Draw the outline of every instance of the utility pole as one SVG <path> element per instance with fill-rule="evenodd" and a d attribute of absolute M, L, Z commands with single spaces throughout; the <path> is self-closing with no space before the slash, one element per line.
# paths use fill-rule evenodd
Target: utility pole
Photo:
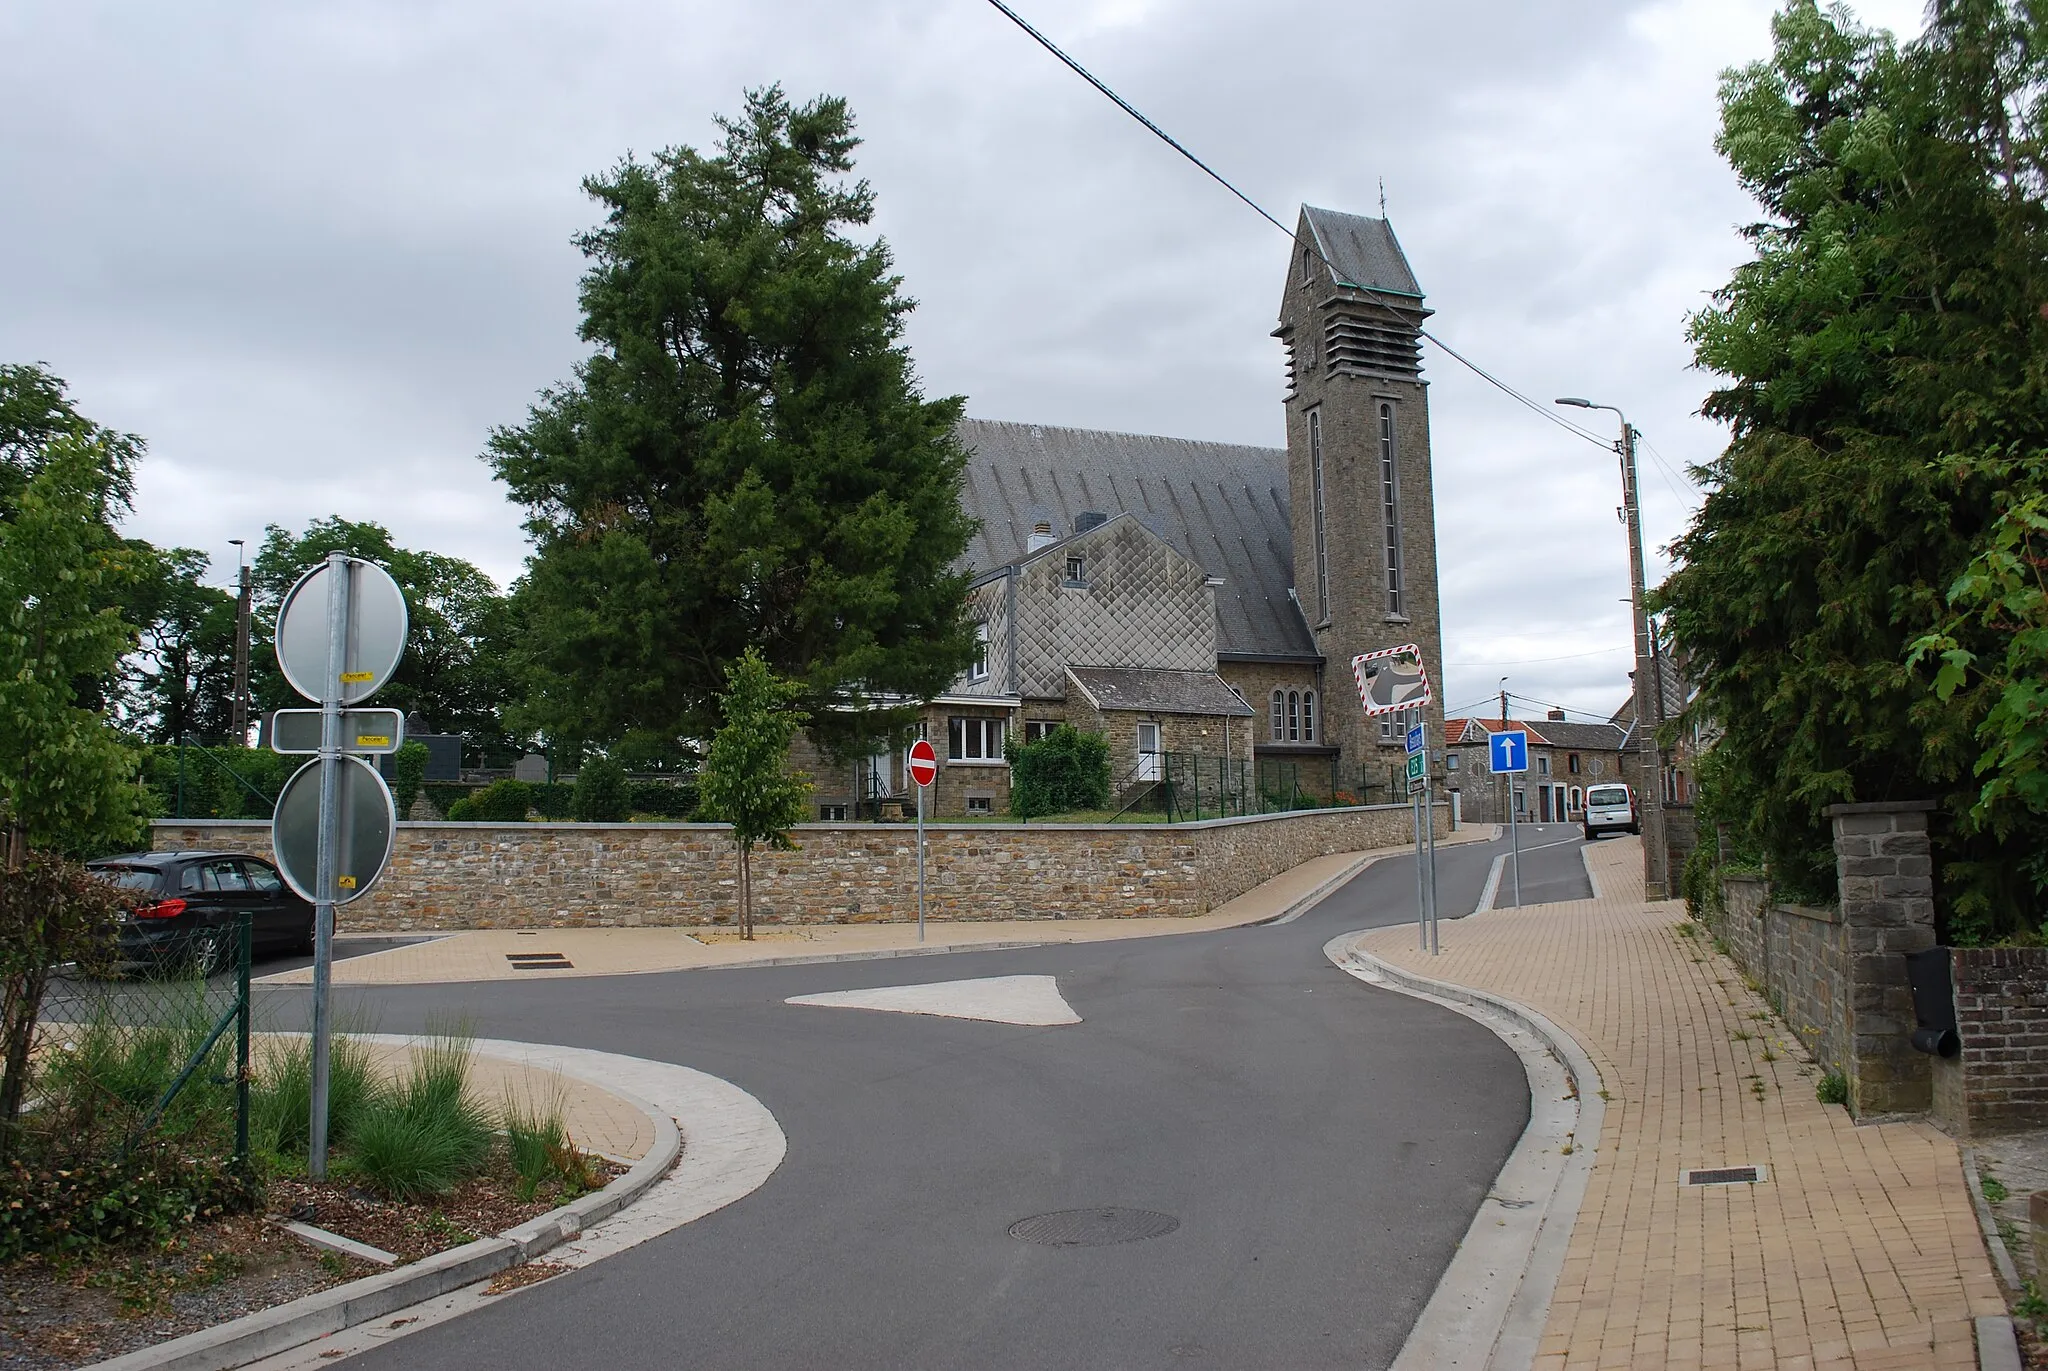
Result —
<path fill-rule="evenodd" d="M 1635 430 L 1622 418 L 1620 445 L 1631 562 L 1631 601 L 1636 651 L 1635 702 L 1638 737 L 1641 827 L 1645 853 L 1645 899 L 1660 900 L 1669 898 L 1668 851 L 1665 839 L 1661 755 L 1656 736 L 1661 726 L 1661 682 L 1656 680 L 1657 665 L 1645 602 L 1646 590 L 1635 445 Z"/>
<path fill-rule="evenodd" d="M 238 550 L 238 592 L 233 673 L 233 690 L 230 733 L 236 746 L 248 746 L 247 732 L 250 712 L 249 671 L 252 600 L 251 570 L 244 555 L 244 539 L 229 540 Z"/>
<path fill-rule="evenodd" d="M 1657 735 L 1662 723 L 1661 688 L 1645 603 L 1645 574 L 1635 447 L 1636 432 L 1619 409 L 1572 397 L 1557 399 L 1556 404 L 1612 412 L 1620 419 L 1621 435 L 1614 448 L 1620 459 L 1624 498 L 1623 515 L 1629 539 L 1635 665 L 1633 690 L 1638 758 L 1637 802 L 1644 849 L 1644 879 L 1646 900 L 1669 899 L 1668 849 L 1666 845 L 1661 756 Z"/>

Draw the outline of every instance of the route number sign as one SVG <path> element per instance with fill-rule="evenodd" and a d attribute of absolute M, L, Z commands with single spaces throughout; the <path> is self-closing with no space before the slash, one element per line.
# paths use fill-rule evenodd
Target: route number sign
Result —
<path fill-rule="evenodd" d="M 921 788 L 930 786 L 936 778 L 938 763 L 935 750 L 929 740 L 919 739 L 910 748 L 908 758 L 908 770 L 913 781 Z"/>

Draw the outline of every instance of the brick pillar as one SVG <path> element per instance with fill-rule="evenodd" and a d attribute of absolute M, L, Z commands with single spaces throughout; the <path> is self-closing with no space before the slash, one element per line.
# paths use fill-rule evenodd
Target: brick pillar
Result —
<path fill-rule="evenodd" d="M 1935 942 L 1932 869 L 1927 817 L 1935 804 L 1915 801 L 1835 805 L 1826 811 L 1833 822 L 1843 932 L 1847 1011 L 1847 1068 L 1851 1110 L 1857 1117 L 1927 1111 L 1932 1105 L 1931 1058 L 1910 1048 L 1915 1021 L 1904 954 L 1930 948 Z"/>

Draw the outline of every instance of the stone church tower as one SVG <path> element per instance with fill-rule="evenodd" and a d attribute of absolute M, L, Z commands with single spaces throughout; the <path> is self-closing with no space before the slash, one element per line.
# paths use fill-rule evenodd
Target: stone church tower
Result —
<path fill-rule="evenodd" d="M 1426 713 L 1433 772 L 1441 773 L 1443 678 L 1427 389 L 1420 368 L 1420 332 L 1430 310 L 1387 221 L 1303 207 L 1275 333 L 1287 348 L 1286 427 L 1295 596 L 1324 661 L 1327 741 L 1340 747 L 1347 772 L 1359 768 L 1381 775 L 1404 759 L 1405 720 L 1364 718 L 1350 677 L 1355 655 L 1412 642 L 1420 646 L 1437 697 Z"/>

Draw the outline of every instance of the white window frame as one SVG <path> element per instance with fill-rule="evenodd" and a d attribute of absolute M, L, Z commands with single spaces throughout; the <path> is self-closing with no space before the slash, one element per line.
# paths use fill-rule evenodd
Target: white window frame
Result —
<path fill-rule="evenodd" d="M 976 655 L 969 668 L 968 677 L 970 681 L 978 682 L 986 680 L 989 676 L 988 651 L 990 640 L 990 630 L 987 621 L 981 621 L 975 625 Z"/>
<path fill-rule="evenodd" d="M 948 763 L 955 765 L 980 765 L 999 766 L 1005 764 L 1004 749 L 1006 729 L 1004 720 L 995 717 L 962 715 L 948 717 Z"/>

